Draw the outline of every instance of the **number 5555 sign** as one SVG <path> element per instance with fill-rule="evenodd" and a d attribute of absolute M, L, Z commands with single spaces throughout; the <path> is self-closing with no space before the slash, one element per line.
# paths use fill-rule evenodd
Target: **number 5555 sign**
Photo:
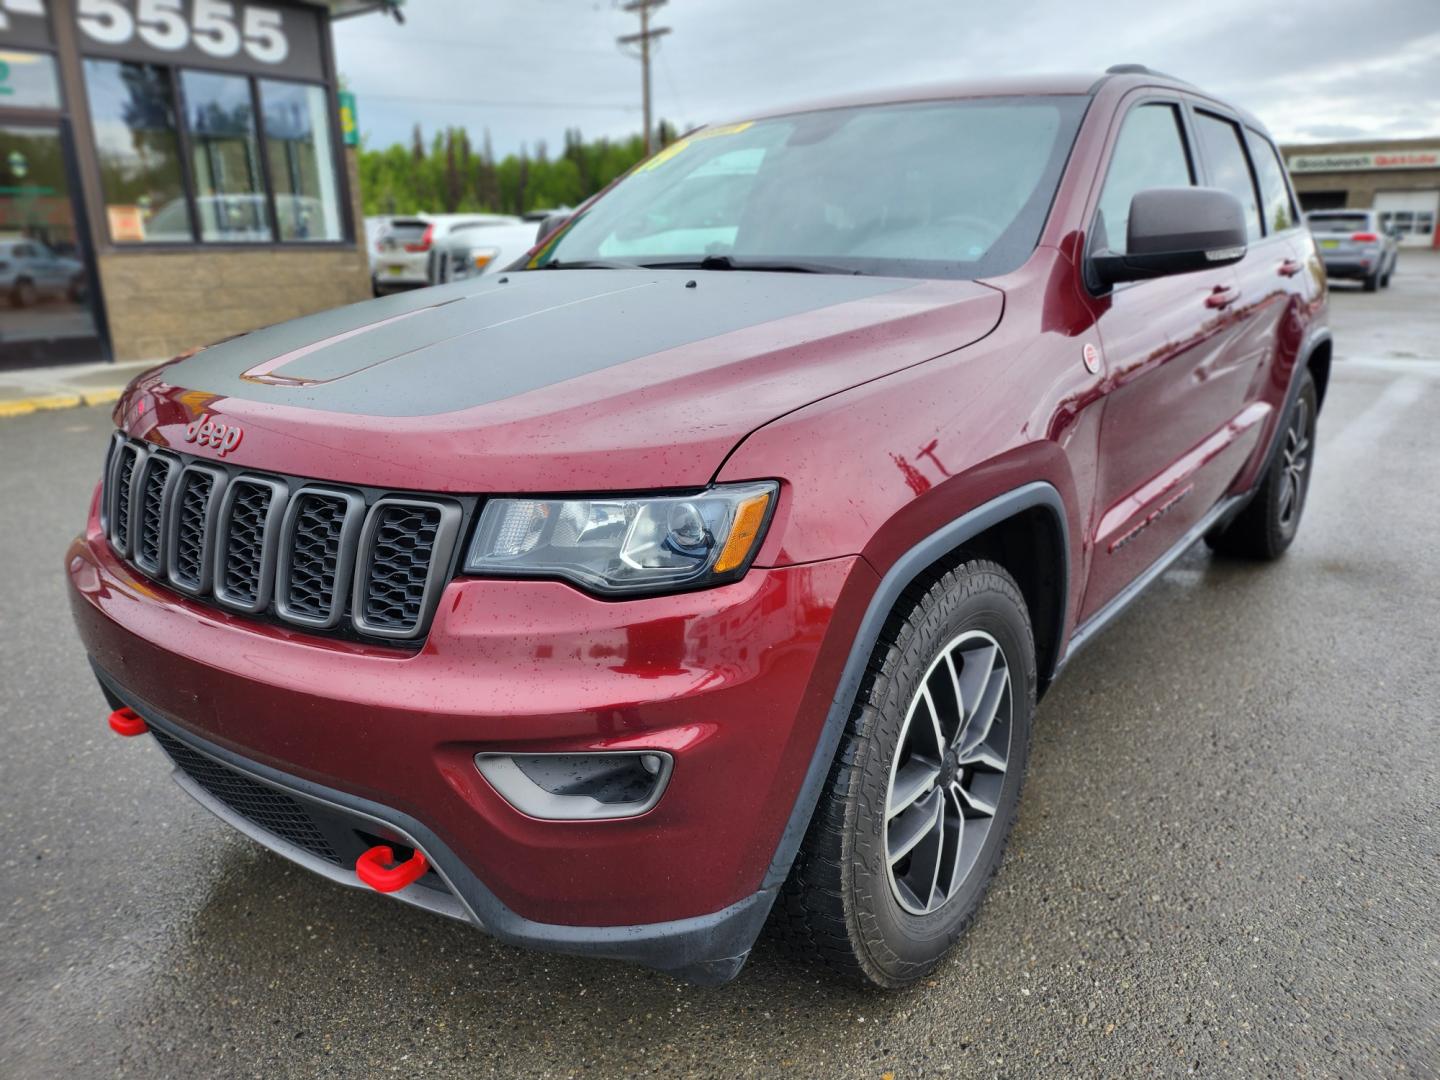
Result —
<path fill-rule="evenodd" d="M 314 78 L 323 77 L 318 21 L 315 11 L 278 4 L 253 4 L 231 0 L 75 0 L 76 19 L 82 52 L 253 72 L 268 72 Z"/>

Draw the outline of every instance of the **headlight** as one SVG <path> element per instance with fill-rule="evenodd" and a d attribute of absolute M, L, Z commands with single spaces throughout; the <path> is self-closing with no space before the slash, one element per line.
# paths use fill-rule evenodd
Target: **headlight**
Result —
<path fill-rule="evenodd" d="M 597 592 L 614 595 L 661 592 L 719 584 L 741 578 L 758 551 L 777 496 L 778 486 L 773 481 L 714 487 L 696 495 L 643 498 L 618 497 L 556 500 L 496 499 L 486 503 L 464 566 L 467 573 L 495 576 L 562 577 Z"/>

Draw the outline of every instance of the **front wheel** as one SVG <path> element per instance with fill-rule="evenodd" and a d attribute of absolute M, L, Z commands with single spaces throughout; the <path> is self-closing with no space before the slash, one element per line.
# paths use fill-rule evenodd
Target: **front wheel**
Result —
<path fill-rule="evenodd" d="M 1275 560 L 1289 547 L 1298 530 L 1313 470 L 1319 393 L 1308 369 L 1302 375 L 1299 391 L 1285 419 L 1279 449 L 1256 494 L 1242 512 L 1221 531 L 1206 536 L 1207 543 L 1219 553 L 1245 558 Z"/>
<path fill-rule="evenodd" d="M 995 562 L 973 561 L 911 587 L 905 604 L 891 616 L 875 649 L 839 749 L 797 860 L 776 904 L 773 930 L 794 950 L 855 981 L 883 988 L 900 988 L 930 973 L 972 920 L 1001 861 L 1016 813 L 1028 757 L 1036 690 L 1035 653 L 1027 609 L 1015 580 Z"/>

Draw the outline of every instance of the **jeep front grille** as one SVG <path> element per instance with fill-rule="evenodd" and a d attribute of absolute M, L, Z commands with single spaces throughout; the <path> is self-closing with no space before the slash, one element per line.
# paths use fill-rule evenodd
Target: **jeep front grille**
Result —
<path fill-rule="evenodd" d="M 423 638 L 444 583 L 449 579 L 466 504 L 460 500 L 338 487 L 294 477 L 251 473 L 199 460 L 118 436 L 109 456 L 102 501 L 108 538 L 114 551 L 142 573 L 189 595 L 241 613 L 275 617 L 281 621 L 319 631 L 349 631 L 361 636 L 399 642 Z"/>

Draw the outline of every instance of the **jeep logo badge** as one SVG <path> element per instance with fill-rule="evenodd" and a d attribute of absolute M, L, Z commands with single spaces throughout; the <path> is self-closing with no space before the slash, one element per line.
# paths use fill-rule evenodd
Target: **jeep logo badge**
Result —
<path fill-rule="evenodd" d="M 221 457 L 238 446 L 243 436 L 243 429 L 238 425 L 229 425 L 202 415 L 185 428 L 184 440 L 215 449 Z"/>

